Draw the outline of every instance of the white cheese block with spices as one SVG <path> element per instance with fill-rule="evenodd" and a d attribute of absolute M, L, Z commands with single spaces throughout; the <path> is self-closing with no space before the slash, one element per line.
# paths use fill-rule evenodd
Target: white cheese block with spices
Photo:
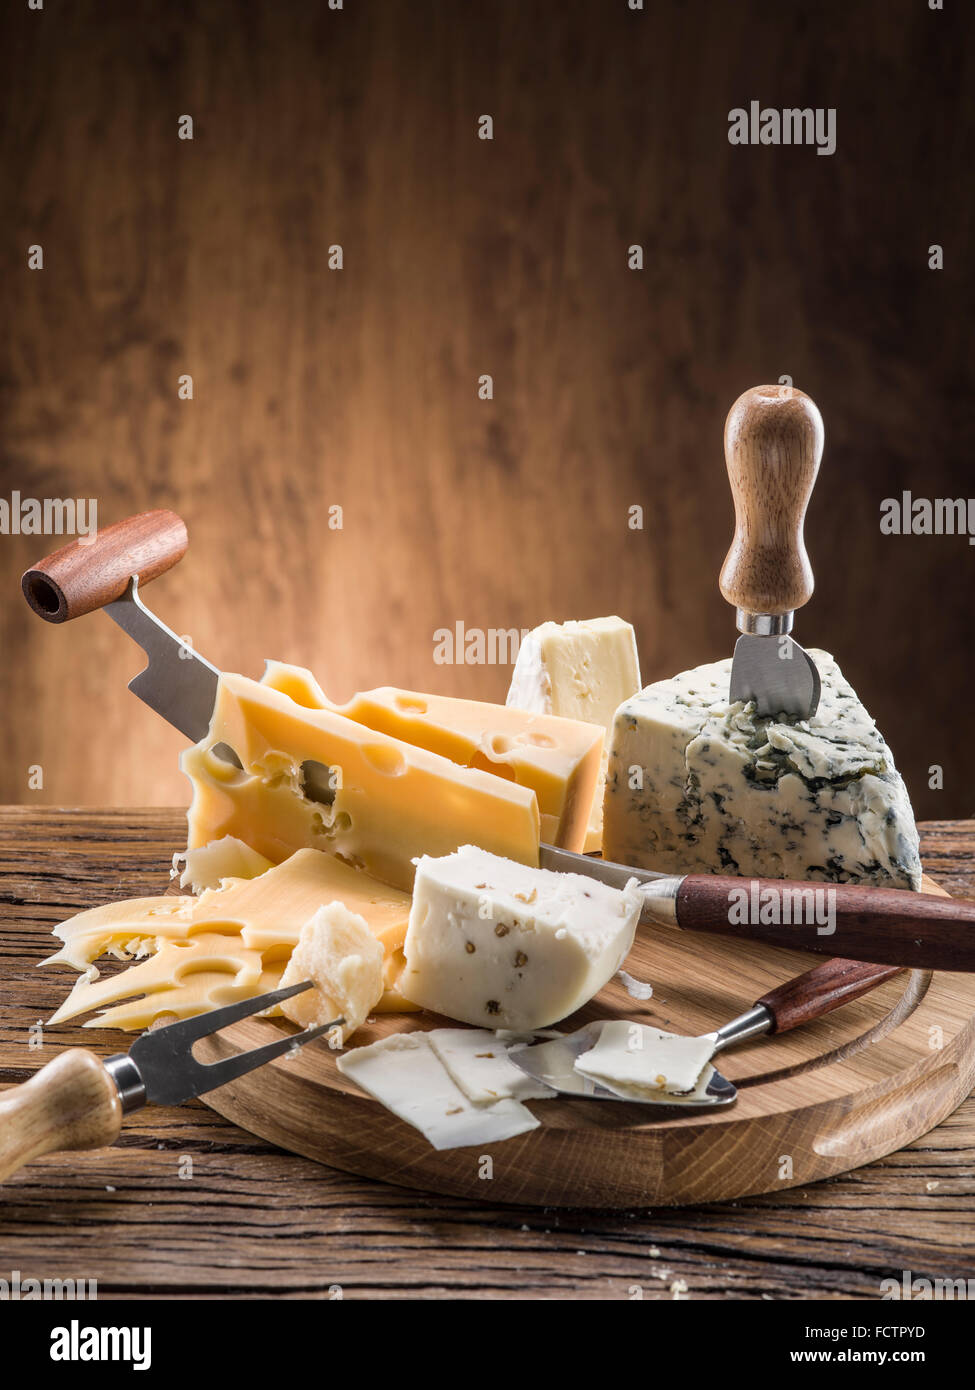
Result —
<path fill-rule="evenodd" d="M 702 666 L 651 685 L 622 704 L 617 713 L 610 745 L 604 809 L 604 858 L 670 873 L 711 873 L 858 883 L 920 890 L 921 878 L 918 836 L 908 793 L 885 740 L 829 653 L 810 650 L 821 676 L 822 694 L 816 714 L 808 720 L 758 716 L 754 704 L 728 701 L 731 658 Z"/>
<path fill-rule="evenodd" d="M 543 1028 L 566 1017 L 591 999 L 619 969 L 631 948 L 644 899 L 634 878 L 622 891 L 582 875 L 532 868 L 466 845 L 448 856 L 418 858 L 409 925 L 404 946 L 406 962 L 397 985 L 412 1002 L 446 1017 L 485 1028 L 525 1031 Z"/>

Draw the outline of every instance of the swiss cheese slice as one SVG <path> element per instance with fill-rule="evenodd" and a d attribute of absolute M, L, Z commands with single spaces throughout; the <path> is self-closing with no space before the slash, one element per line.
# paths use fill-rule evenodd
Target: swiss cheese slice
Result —
<path fill-rule="evenodd" d="M 59 1022 L 99 1008 L 109 1011 L 87 1025 L 144 1028 L 159 1016 L 185 1017 L 226 1002 L 275 988 L 304 927 L 321 906 L 336 901 L 363 918 L 382 948 L 385 992 L 376 1009 L 387 1011 L 414 1008 L 394 988 L 404 964 L 402 949 L 408 924 L 410 895 L 375 881 L 330 856 L 314 850 L 302 850 L 253 880 L 231 880 L 226 888 L 205 891 L 199 896 L 143 898 L 113 903 L 78 914 L 54 929 L 63 946 L 47 963 L 65 963 L 85 973 L 52 1021 Z M 107 979 L 90 979 L 88 973 L 93 963 L 105 954 L 138 963 Z"/>
<path fill-rule="evenodd" d="M 220 679 L 208 737 L 183 754 L 180 764 L 194 787 L 188 818 L 189 850 L 229 834 L 277 863 L 302 847 L 322 850 L 383 882 L 409 891 L 414 875 L 412 860 L 423 853 L 445 854 L 465 843 L 476 843 L 495 853 L 528 864 L 538 864 L 539 814 L 534 790 L 476 768 L 470 768 L 362 725 L 329 708 L 312 708 L 268 684 L 225 673 Z M 234 750 L 243 768 L 237 768 L 212 750 L 223 743 Z M 291 688 L 308 700 L 311 677 Z M 305 794 L 312 782 L 316 797 Z"/>

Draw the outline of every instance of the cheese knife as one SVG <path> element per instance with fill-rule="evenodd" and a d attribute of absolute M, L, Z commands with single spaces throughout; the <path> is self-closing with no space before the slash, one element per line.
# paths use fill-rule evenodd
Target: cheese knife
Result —
<path fill-rule="evenodd" d="M 723 597 L 735 607 L 739 636 L 734 650 L 729 695 L 731 701 L 754 701 L 760 716 L 790 715 L 804 720 L 815 714 L 821 693 L 820 675 L 811 657 L 791 636 L 795 611 L 813 595 L 813 576 L 803 537 L 804 516 L 822 458 L 824 430 L 820 411 L 806 394 L 790 386 L 761 386 L 742 393 L 729 412 L 724 434 L 726 464 L 735 506 L 735 535 L 719 576 Z"/>
<path fill-rule="evenodd" d="M 975 903 L 934 895 L 855 885 L 744 879 L 717 875 L 671 875 L 620 865 L 542 843 L 538 859 L 543 868 L 586 875 L 622 889 L 634 877 L 643 888 L 645 900 L 641 921 L 764 941 L 772 945 L 907 967 L 975 972 Z M 50 623 L 63 623 L 102 607 L 146 652 L 148 665 L 129 684 L 129 689 L 195 743 L 207 736 L 220 672 L 164 624 L 143 604 L 139 588 L 170 569 L 187 550 L 186 527 L 176 513 L 156 510 L 102 529 L 93 543 L 77 539 L 26 571 L 21 583 L 30 608 Z M 332 792 L 315 784 L 320 765 L 303 764 L 305 794 L 312 799 L 330 799 Z M 240 767 L 235 751 L 221 744 L 214 751 Z"/>
<path fill-rule="evenodd" d="M 343 1017 L 206 1065 L 194 1059 L 193 1043 L 244 1017 L 255 1014 L 314 986 L 310 980 L 230 1004 L 142 1034 L 127 1053 L 114 1054 L 103 1061 L 87 1048 L 69 1048 L 25 1082 L 0 1092 L 0 1183 L 30 1161 L 46 1153 L 102 1148 L 115 1142 L 119 1134 L 123 1115 L 146 1104 L 179 1105 L 217 1088 L 345 1023 Z"/>

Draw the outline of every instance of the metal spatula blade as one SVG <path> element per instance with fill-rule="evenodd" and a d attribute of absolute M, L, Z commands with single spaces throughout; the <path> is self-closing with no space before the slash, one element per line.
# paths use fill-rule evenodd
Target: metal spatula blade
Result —
<path fill-rule="evenodd" d="M 642 1096 L 638 1098 L 618 1095 L 574 1070 L 575 1060 L 595 1045 L 603 1027 L 602 1020 L 557 1039 L 508 1051 L 508 1057 L 519 1069 L 562 1094 L 596 1100 L 607 1100 L 674 1110 L 707 1109 L 728 1106 L 737 1099 L 737 1088 L 711 1066 L 706 1067 L 695 1091 L 684 1096 L 661 1092 L 659 1096 Z"/>

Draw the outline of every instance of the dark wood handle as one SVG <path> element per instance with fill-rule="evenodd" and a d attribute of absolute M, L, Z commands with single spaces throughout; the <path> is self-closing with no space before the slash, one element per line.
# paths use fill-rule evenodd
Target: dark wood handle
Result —
<path fill-rule="evenodd" d="M 676 894 L 676 917 L 680 928 L 764 941 L 773 945 L 910 968 L 975 972 L 975 902 L 940 895 L 846 884 L 827 884 L 782 880 L 748 879 L 714 875 L 687 875 Z"/>
<path fill-rule="evenodd" d="M 122 1110 L 117 1088 L 98 1058 L 86 1049 L 72 1048 L 59 1056 L 26 1082 L 0 1092 L 0 1182 L 34 1158 L 55 1151 L 97 1148 L 113 1143 L 121 1129 Z"/>
<path fill-rule="evenodd" d="M 123 595 L 132 576 L 138 573 L 140 588 L 174 566 L 186 551 L 188 540 L 185 524 L 176 513 L 166 510 L 155 510 L 133 516 L 98 531 L 92 541 L 80 537 L 29 568 L 21 578 L 23 593 L 34 612 L 51 623 L 63 623 L 107 605 Z"/>
<path fill-rule="evenodd" d="M 802 534 L 806 510 L 822 457 L 824 432 L 821 414 L 812 400 L 797 388 L 761 385 L 742 394 L 730 410 L 725 427 L 726 463 L 735 505 L 736 531 L 720 574 L 720 589 L 727 602 L 751 613 L 781 614 L 799 608 L 810 599 L 815 585 Z"/>
<path fill-rule="evenodd" d="M 887 980 L 903 973 L 901 967 L 834 958 L 818 965 L 768 992 L 754 1002 L 767 1008 L 773 1019 L 770 1033 L 782 1033 L 812 1021 L 865 994 Z"/>

